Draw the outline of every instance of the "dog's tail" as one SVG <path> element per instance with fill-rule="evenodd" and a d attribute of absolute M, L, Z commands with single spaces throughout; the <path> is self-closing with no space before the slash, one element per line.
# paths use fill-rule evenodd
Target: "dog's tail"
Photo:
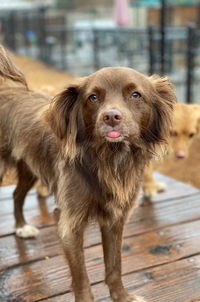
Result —
<path fill-rule="evenodd" d="M 12 61 L 9 55 L 2 45 L 0 45 L 0 76 L 4 78 L 5 79 L 9 79 L 16 82 L 20 83 L 28 89 L 28 86 L 24 75 Z"/>

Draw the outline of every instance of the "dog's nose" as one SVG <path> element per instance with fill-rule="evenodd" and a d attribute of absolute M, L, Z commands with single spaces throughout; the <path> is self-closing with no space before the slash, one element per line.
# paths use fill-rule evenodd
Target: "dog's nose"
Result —
<path fill-rule="evenodd" d="M 180 150 L 176 152 L 176 157 L 179 158 L 185 158 L 186 157 L 186 153 L 184 151 Z"/>
<path fill-rule="evenodd" d="M 119 110 L 115 109 L 112 109 L 108 110 L 104 113 L 103 118 L 104 122 L 109 125 L 111 126 L 115 126 L 119 124 L 121 122 L 122 118 L 122 114 Z"/>

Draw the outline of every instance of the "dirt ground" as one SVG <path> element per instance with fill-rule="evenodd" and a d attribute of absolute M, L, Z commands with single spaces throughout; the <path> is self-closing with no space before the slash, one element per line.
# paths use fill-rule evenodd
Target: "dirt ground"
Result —
<path fill-rule="evenodd" d="M 70 82 L 70 83 L 75 82 L 77 78 L 74 77 L 69 74 L 66 73 L 49 66 L 46 64 L 36 60 L 31 59 L 28 57 L 20 57 L 13 54 L 11 54 L 16 64 L 23 72 L 24 73 L 29 86 L 32 89 L 41 90 L 50 94 L 54 95 L 59 92 Z"/>
<path fill-rule="evenodd" d="M 77 79 L 68 74 L 57 70 L 41 62 L 33 60 L 27 57 L 23 57 L 13 56 L 16 63 L 25 74 L 28 83 L 30 88 L 38 90 L 42 90 L 53 95 L 61 90 L 70 82 L 75 82 Z M 173 156 L 169 158 L 165 158 L 162 162 L 157 163 L 155 169 L 160 172 L 176 179 L 187 183 L 200 188 L 200 138 L 196 139 L 191 147 L 189 157 L 186 159 L 177 159 Z M 9 170 L 4 177 L 3 181 L 3 185 L 10 185 L 16 183 L 16 174 L 15 170 Z"/>

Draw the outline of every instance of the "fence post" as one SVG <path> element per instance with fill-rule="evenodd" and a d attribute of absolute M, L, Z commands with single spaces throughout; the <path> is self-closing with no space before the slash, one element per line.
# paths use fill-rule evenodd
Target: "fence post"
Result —
<path fill-rule="evenodd" d="M 67 43 L 67 30 L 65 17 L 62 17 L 62 21 L 61 38 L 61 55 L 62 65 L 62 69 L 65 70 L 67 69 L 67 58 L 66 60 L 67 54 L 67 47 L 66 49 Z"/>
<path fill-rule="evenodd" d="M 166 10 L 167 8 L 166 4 L 166 0 L 161 0 L 161 21 L 160 25 L 161 29 L 161 37 L 160 54 L 161 59 L 160 64 L 160 71 L 161 75 L 164 75 L 165 73 L 165 54 L 166 46 L 165 44 L 166 40 L 165 36 L 166 28 Z"/>
<path fill-rule="evenodd" d="M 186 88 L 186 103 L 192 103 L 193 101 L 193 91 L 192 87 L 194 78 L 194 53 L 195 35 L 195 28 L 194 24 L 189 24 L 187 28 L 187 69 Z"/>
<path fill-rule="evenodd" d="M 9 29 L 9 33 L 10 37 L 9 42 L 9 47 L 14 51 L 16 51 L 16 43 L 15 36 L 17 24 L 15 17 L 15 12 L 12 11 L 9 16 L 9 21 L 7 25 L 8 25 Z"/>
<path fill-rule="evenodd" d="M 98 31 L 95 29 L 93 29 L 93 65 L 94 71 L 98 70 L 100 66 L 98 56 Z"/>
<path fill-rule="evenodd" d="M 40 58 L 44 61 L 46 61 L 47 60 L 46 55 L 46 30 L 45 25 L 46 27 L 45 20 L 45 14 L 46 10 L 45 7 L 40 7 L 39 10 L 39 14 L 38 21 L 39 19 L 38 26 L 39 37 L 40 53 Z"/>
<path fill-rule="evenodd" d="M 9 47 L 10 45 L 9 46 L 10 41 L 9 28 L 8 23 L 9 25 L 9 17 L 7 14 L 3 19 L 2 29 L 4 37 L 3 40 L 5 44 L 5 45 Z"/>
<path fill-rule="evenodd" d="M 154 34 L 153 29 L 154 29 L 152 25 L 149 25 L 148 30 L 149 47 L 148 51 L 149 49 L 149 75 L 152 75 L 154 72 L 154 64 L 153 49 L 153 32 Z"/>

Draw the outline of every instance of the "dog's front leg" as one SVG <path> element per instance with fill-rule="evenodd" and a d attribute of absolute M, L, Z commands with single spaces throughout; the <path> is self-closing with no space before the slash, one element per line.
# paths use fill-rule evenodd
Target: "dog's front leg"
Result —
<path fill-rule="evenodd" d="M 72 279 L 72 285 L 75 296 L 75 302 L 95 302 L 92 294 L 86 269 L 84 257 L 83 242 L 83 234 L 85 226 L 77 223 L 77 227 L 72 229 L 69 217 L 65 217 L 61 210 L 58 226 L 58 230 L 66 257 L 68 261 L 71 273 Z"/>
<path fill-rule="evenodd" d="M 121 277 L 121 256 L 122 234 L 123 230 L 124 222 L 121 221 L 111 226 L 101 226 L 102 238 L 103 248 L 104 252 L 105 270 L 106 276 L 105 281 L 109 288 L 111 297 L 113 302 L 144 302 L 143 299 L 134 295 L 129 295 L 127 291 L 124 288 Z"/>

